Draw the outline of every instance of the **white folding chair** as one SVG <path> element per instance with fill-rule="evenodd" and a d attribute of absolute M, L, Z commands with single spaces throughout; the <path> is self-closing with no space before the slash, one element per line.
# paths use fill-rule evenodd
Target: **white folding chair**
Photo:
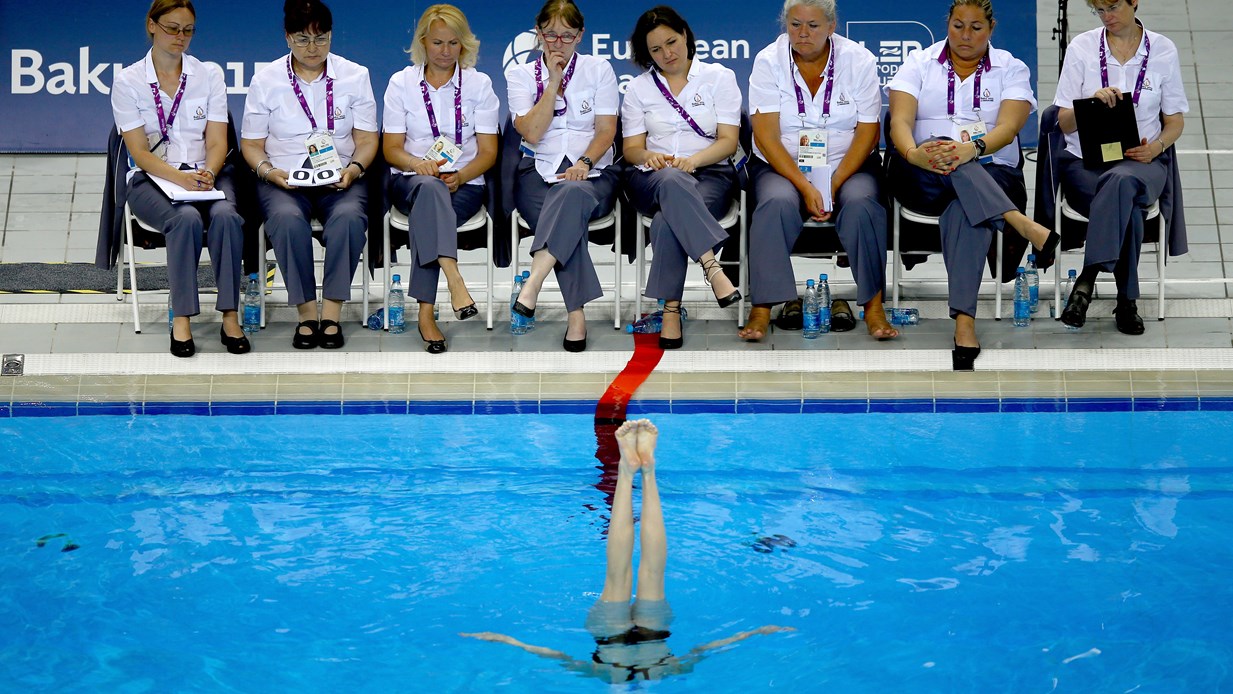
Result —
<path fill-rule="evenodd" d="M 116 263 L 117 281 L 116 297 L 118 301 L 124 301 L 123 276 L 125 267 L 127 265 L 131 290 L 131 301 L 134 332 L 140 334 L 141 328 L 139 309 L 140 293 L 137 282 L 135 257 L 134 228 L 153 234 L 161 235 L 161 231 L 139 219 L 132 211 L 127 201 L 124 206 L 124 261 Z"/>
<path fill-rule="evenodd" d="M 940 226 L 940 218 L 904 208 L 897 199 L 893 201 L 892 307 L 899 308 L 900 287 L 907 281 L 902 277 L 903 265 L 901 247 L 901 220 L 925 225 Z M 1001 277 L 1004 251 L 1003 240 L 1003 232 L 995 232 L 997 248 L 994 275 L 993 279 L 995 292 L 995 320 L 1001 320 L 1003 285 Z M 908 255 L 940 253 L 941 249 L 937 251 L 925 250 L 913 250 Z"/>
<path fill-rule="evenodd" d="M 266 327 L 267 320 L 266 301 L 267 294 L 276 288 L 272 280 L 267 280 L 268 270 L 267 254 L 268 250 L 264 221 L 258 233 L 258 256 L 262 271 L 260 275 L 263 289 L 260 302 L 261 314 L 260 324 L 262 328 Z M 362 280 L 359 285 L 362 295 L 362 314 L 360 320 L 360 325 L 365 325 L 369 314 L 369 284 L 367 280 Z M 362 249 L 358 272 L 363 273 L 368 273 L 368 235 L 366 230 L 365 243 Z M 323 223 L 314 218 L 309 221 L 314 236 L 323 231 Z M 323 260 L 314 260 L 314 267 L 323 266 Z M 351 289 L 357 288 L 354 276 L 351 283 Z M 322 285 L 320 281 L 316 284 L 319 292 Z"/>
<path fill-rule="evenodd" d="M 738 226 L 741 238 L 739 259 L 732 261 L 716 260 L 721 267 L 737 265 L 740 287 L 747 287 L 748 266 L 745 260 L 748 241 L 746 209 L 746 192 L 740 189 L 738 198 L 734 199 L 724 217 L 717 221 L 726 231 Z M 635 318 L 642 316 L 642 303 L 646 274 L 646 248 L 645 235 L 651 225 L 653 218 L 638 213 L 637 217 L 635 258 L 636 278 Z M 742 297 L 737 306 L 738 326 L 743 324 L 745 297 L 743 292 Z M 706 289 L 708 284 L 704 281 L 693 285 L 687 283 L 686 289 Z"/>
<path fill-rule="evenodd" d="M 614 296 L 614 308 L 613 321 L 614 329 L 621 329 L 621 299 L 622 287 L 621 283 L 622 249 L 621 226 L 621 202 L 619 198 L 615 201 L 613 209 L 608 215 L 591 221 L 588 226 L 588 233 L 610 227 L 613 227 L 615 240 L 613 266 L 614 280 L 611 286 L 601 286 L 604 290 L 612 289 Z M 519 253 L 519 245 L 522 230 L 531 231 L 530 225 L 516 208 L 511 215 L 511 286 L 521 271 L 521 259 Z M 609 264 L 607 263 L 596 263 L 600 266 Z"/>
<path fill-rule="evenodd" d="M 1157 200 L 1143 210 L 1146 222 L 1158 218 L 1159 234 L 1156 241 L 1158 302 L 1158 321 L 1164 321 L 1165 283 L 1165 263 L 1167 255 L 1168 233 L 1166 221 L 1160 211 L 1159 201 Z M 1059 185 L 1055 193 L 1055 230 L 1060 236 L 1062 232 L 1063 219 L 1087 225 L 1089 219 L 1075 211 L 1066 201 Z M 1063 252 L 1059 243 L 1054 265 L 1056 269 L 1054 273 L 1054 307 L 1061 307 L 1061 256 Z M 1055 319 L 1060 320 L 1062 311 L 1055 309 Z"/>
<path fill-rule="evenodd" d="M 486 227 L 486 242 L 483 261 L 459 261 L 458 265 L 484 265 L 486 274 L 487 329 L 493 330 L 493 291 L 494 277 L 492 253 L 494 237 L 494 223 L 485 206 L 481 206 L 478 212 L 456 229 L 459 234 Z M 396 229 L 408 233 L 408 246 L 409 256 L 413 257 L 408 217 L 392 205 L 384 217 L 385 234 L 384 263 L 382 304 L 383 308 L 383 327 L 388 329 L 388 297 L 392 280 L 390 259 L 392 254 L 391 229 Z"/>

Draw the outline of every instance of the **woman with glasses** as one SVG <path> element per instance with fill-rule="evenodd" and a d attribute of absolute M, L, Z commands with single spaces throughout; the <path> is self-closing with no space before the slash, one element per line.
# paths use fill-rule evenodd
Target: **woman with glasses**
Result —
<path fill-rule="evenodd" d="M 222 313 L 221 341 L 230 353 L 243 354 L 252 349 L 240 326 L 237 313 L 243 241 L 242 219 L 237 211 L 230 167 L 225 163 L 228 147 L 228 116 L 225 83 L 220 68 L 202 62 L 186 53 L 195 31 L 195 10 L 190 0 L 154 0 L 146 16 L 146 33 L 152 45 L 145 58 L 119 72 L 111 92 L 113 115 L 133 165 L 128 175 L 127 202 L 136 216 L 163 233 L 166 243 L 173 323 L 169 351 L 177 357 L 190 357 L 197 351 L 190 330 L 190 317 L 200 313 L 197 270 L 204 240 L 208 245 L 217 287 L 216 309 Z M 224 199 L 192 204 L 174 204 L 151 179 L 151 175 L 192 191 L 221 191 Z"/>
<path fill-rule="evenodd" d="M 487 196 L 483 174 L 496 163 L 500 106 L 488 76 L 475 70 L 479 44 L 462 12 L 452 5 L 440 4 L 428 7 L 419 19 L 409 51 L 413 65 L 392 76 L 385 92 L 383 152 L 393 171 L 388 191 L 393 205 L 408 217 L 412 258 L 408 294 L 419 302 L 418 329 L 429 353 L 444 353 L 447 345 L 433 315 L 440 272 L 445 274 L 454 313 L 460 321 L 479 315 L 457 265 L 457 226 L 478 212 Z M 429 156 L 429 151 L 453 153 L 453 157 Z"/>
<path fill-rule="evenodd" d="M 1055 98 L 1060 128 L 1065 133 L 1066 151 L 1059 157 L 1060 183 L 1069 206 L 1089 219 L 1083 267 L 1060 320 L 1071 327 L 1083 327 L 1098 272 L 1113 272 L 1117 288 L 1115 320 L 1118 331 L 1134 336 L 1145 332 L 1136 304 L 1139 295 L 1138 266 L 1144 233 L 1143 208 L 1159 198 L 1164 189 L 1173 154 L 1167 151 L 1182 135 L 1188 102 L 1182 81 L 1178 50 L 1166 36 L 1146 30 L 1135 15 L 1139 4 L 1131 0 L 1085 0 L 1104 25 L 1075 37 L 1068 47 Z M 1075 100 L 1092 97 L 1112 108 L 1119 99 L 1131 99 L 1141 142 L 1123 153 L 1125 158 L 1093 169 L 1085 166 L 1081 156 L 1078 129 L 1073 108 Z"/>
<path fill-rule="evenodd" d="M 947 16 L 947 38 L 910 54 L 888 86 L 890 135 L 894 147 L 888 175 L 892 192 L 907 208 L 939 217 L 942 253 L 948 276 L 950 316 L 955 320 L 953 363 L 954 370 L 971 370 L 980 350 L 975 327 L 978 292 L 993 233 L 1011 228 L 1038 249 L 1050 253 L 1059 237 L 1025 216 L 1026 194 L 1017 136 L 1036 104 L 1027 66 L 1008 52 L 991 47 L 990 39 L 995 23 L 991 0 L 953 0 Z M 969 132 L 969 141 L 962 142 L 962 132 Z"/>
<path fill-rule="evenodd" d="M 583 15 L 572 0 L 548 0 L 536 17 L 536 29 L 543 53 L 532 64 L 513 66 L 506 74 L 509 107 L 517 132 L 521 135 L 523 156 L 517 167 L 516 207 L 534 231 L 530 275 L 511 310 L 527 321 L 534 317 L 537 298 L 549 270 L 555 270 L 569 316 L 563 348 L 576 353 L 586 349 L 585 304 L 603 295 L 587 246 L 588 222 L 608 214 L 614 206 L 618 175 L 611 167 L 619 101 L 616 77 L 607 60 L 575 53 L 584 31 Z"/>
<path fill-rule="evenodd" d="M 780 17 L 785 32 L 756 56 L 749 83 L 751 121 L 754 133 L 754 154 L 749 167 L 758 203 L 751 220 L 749 245 L 751 312 L 739 337 L 756 341 L 767 333 L 772 305 L 798 298 L 790 255 L 806 221 L 833 221 L 857 282 L 857 302 L 864 305 L 867 332 L 878 340 L 896 337 L 898 333 L 887 321 L 882 307 L 886 259 L 886 212 L 880 201 L 880 160 L 877 153 L 881 102 L 875 58 L 865 47 L 836 34 L 835 0 L 786 0 Z"/>
<path fill-rule="evenodd" d="M 298 349 L 343 347 L 344 338 L 339 321 L 344 302 L 350 299 L 352 278 L 364 245 L 367 227 L 367 190 L 358 182 L 375 157 L 378 144 L 376 109 L 368 69 L 331 52 L 332 13 L 321 0 L 287 0 L 284 6 L 284 28 L 289 54 L 272 62 L 254 75 L 247 97 L 241 137 L 244 157 L 261 180 L 257 192 L 265 220 L 265 229 L 286 282 L 289 299 L 298 309 L 299 321 L 291 343 Z M 321 311 L 318 315 L 313 259 L 312 219 L 320 220 L 323 227 L 321 240 L 326 249 Z"/>
<path fill-rule="evenodd" d="M 646 71 L 631 81 L 622 107 L 624 159 L 637 168 L 630 169 L 627 182 L 633 203 L 642 214 L 652 217 L 650 235 L 654 253 L 645 295 L 665 300 L 659 344 L 662 349 L 677 349 L 684 343 L 680 307 L 688 259 L 699 262 L 721 308 L 737 303 L 741 297 L 714 256 L 728 235 L 716 221 L 726 213 L 738 184 L 731 158 L 737 149 L 742 98 L 732 69 L 695 60 L 694 34 L 683 18 L 671 7 L 659 6 L 644 13 L 637 21 L 630 40 L 634 62 Z"/>

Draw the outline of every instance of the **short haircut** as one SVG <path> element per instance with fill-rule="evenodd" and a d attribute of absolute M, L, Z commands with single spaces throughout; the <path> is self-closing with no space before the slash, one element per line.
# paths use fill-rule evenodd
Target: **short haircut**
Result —
<path fill-rule="evenodd" d="M 655 64 L 647 45 L 647 37 L 650 32 L 661 26 L 665 27 L 684 36 L 688 46 L 688 59 L 693 60 L 696 50 L 695 37 L 687 22 L 670 6 L 660 5 L 643 13 L 638 19 L 631 35 L 632 61 L 641 68 L 650 70 Z"/>
<path fill-rule="evenodd" d="M 148 34 L 152 40 L 153 34 L 149 29 L 148 24 L 149 20 L 157 23 L 161 17 L 176 9 L 185 8 L 196 18 L 195 8 L 190 0 L 154 0 L 151 5 L 147 15 L 147 23 L 144 25 Z"/>
<path fill-rule="evenodd" d="M 428 7 L 420 17 L 415 30 L 409 52 L 412 64 L 423 66 L 427 63 L 427 54 L 424 44 L 424 40 L 434 21 L 440 21 L 450 30 L 458 36 L 461 46 L 458 62 L 461 68 L 470 68 L 476 64 L 480 42 L 472 32 L 464 13 L 455 6 L 447 4 L 436 4 Z"/>
<path fill-rule="evenodd" d="M 332 31 L 332 13 L 322 0 L 285 0 L 284 7 L 284 29 L 286 34 L 306 33 L 311 29 L 315 29 L 317 34 L 324 34 Z"/>
<path fill-rule="evenodd" d="M 584 29 L 584 19 L 582 13 L 573 0 L 547 0 L 538 13 L 536 19 L 536 27 L 542 27 L 557 18 L 568 27 L 580 30 Z"/>
<path fill-rule="evenodd" d="M 1092 9 L 1107 8 L 1117 3 L 1120 0 L 1085 0 L 1086 4 Z M 1132 4 L 1127 0 L 1121 0 L 1132 6 L 1130 7 L 1137 12 L 1137 4 Z"/>
<path fill-rule="evenodd" d="M 816 9 L 821 10 L 827 20 L 832 22 L 836 21 L 837 13 L 835 0 L 785 0 L 781 13 L 780 20 L 781 27 L 786 27 L 789 11 L 798 6 L 803 6 Z"/>

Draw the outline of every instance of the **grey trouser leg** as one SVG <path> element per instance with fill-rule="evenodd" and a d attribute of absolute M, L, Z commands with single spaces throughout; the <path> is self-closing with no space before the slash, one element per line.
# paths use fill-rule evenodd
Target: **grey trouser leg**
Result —
<path fill-rule="evenodd" d="M 681 300 L 689 259 L 695 261 L 708 251 L 716 251 L 727 238 L 727 234 L 716 221 L 727 212 L 736 183 L 735 173 L 729 164 L 701 168 L 694 176 L 672 167 L 650 172 L 634 171 L 629 180 L 629 188 L 634 205 L 644 215 L 653 215 L 650 232 L 653 250 L 653 257 L 645 291 L 645 296 L 670 300 Z"/>
<path fill-rule="evenodd" d="M 131 181 L 127 199 L 134 213 L 144 222 L 161 230 L 165 238 L 172 309 L 176 316 L 194 316 L 200 313 L 197 271 L 204 238 L 208 243 L 217 286 L 216 311 L 228 311 L 237 309 L 243 242 L 243 219 L 236 210 L 234 186 L 225 168 L 216 181 L 216 187 L 227 195 L 226 199 L 204 203 L 173 203 L 142 173 L 136 174 Z"/>
<path fill-rule="evenodd" d="M 857 286 L 857 302 L 863 305 L 885 291 L 887 240 L 886 211 L 880 201 L 878 178 L 873 174 L 862 170 L 851 175 L 839 188 L 835 205 L 837 212 L 835 218 L 836 230 L 848 258 Z"/>
<path fill-rule="evenodd" d="M 1119 297 L 1135 301 L 1140 297 L 1138 267 L 1144 235 L 1144 209 L 1161 195 L 1167 176 L 1166 166 L 1160 158 L 1146 164 L 1126 159 L 1103 171 L 1086 169 L 1081 160 L 1070 155 L 1064 155 L 1061 162 L 1063 191 L 1070 206 L 1090 219 L 1085 246 L 1085 267 L 1094 265 L 1115 274 Z"/>
<path fill-rule="evenodd" d="M 756 206 L 751 217 L 749 229 L 749 285 L 751 303 L 761 305 L 777 304 L 797 298 L 797 289 L 789 255 L 802 229 L 801 197 L 792 183 L 774 171 L 771 166 L 752 157 L 747 167 L 752 179 Z"/>
<path fill-rule="evenodd" d="M 972 161 L 959 166 L 948 178 L 957 198 L 949 203 L 940 217 L 940 233 L 944 262 L 947 270 L 950 313 L 952 318 L 961 313 L 975 317 L 980 285 L 993 232 L 1004 228 L 1003 214 L 1017 208 L 982 164 Z"/>
<path fill-rule="evenodd" d="M 258 196 L 265 218 L 265 228 L 286 282 L 290 305 L 297 305 L 317 299 L 313 263 L 312 232 L 309 220 L 315 217 L 321 220 L 324 228 L 320 239 L 326 250 L 322 298 L 343 302 L 350 299 L 352 278 L 365 242 L 367 223 L 366 207 L 367 193 L 364 185 L 356 184 L 344 191 L 326 187 L 285 190 L 269 183 L 258 186 Z"/>
<path fill-rule="evenodd" d="M 600 176 L 582 181 L 568 181 L 547 185 L 536 171 L 532 158 L 524 157 L 518 168 L 517 208 L 531 226 L 535 234 L 531 248 L 532 254 L 545 247 L 556 260 L 555 273 L 568 311 L 577 310 L 603 294 L 587 245 L 588 223 L 607 214 L 613 209 L 618 176 L 609 169 L 601 170 Z"/>
<path fill-rule="evenodd" d="M 410 238 L 411 270 L 407 285 L 407 294 L 419 302 L 435 304 L 440 272 L 439 257 L 457 258 L 457 229 L 460 220 L 465 222 L 479 210 L 486 196 L 484 186 L 461 185 L 452 196 L 446 184 L 438 178 L 427 176 L 395 176 L 391 181 L 390 189 L 392 203 L 408 217 Z"/>

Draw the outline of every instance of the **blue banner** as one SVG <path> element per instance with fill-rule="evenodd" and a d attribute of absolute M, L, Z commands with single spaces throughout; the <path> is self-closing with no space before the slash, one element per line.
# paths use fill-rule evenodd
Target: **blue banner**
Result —
<path fill-rule="evenodd" d="M 144 18 L 148 3 L 128 0 L 108 3 L 74 3 L 53 17 L 45 6 L 34 2 L 0 2 L 0 40 L 8 63 L 0 96 L 6 126 L 0 133 L 0 152 L 103 152 L 107 128 L 112 122 L 109 95 L 114 77 L 123 66 L 140 60 L 148 49 Z M 282 3 L 274 0 L 259 3 L 221 0 L 200 3 L 191 54 L 223 68 L 234 118 L 241 119 L 246 89 L 256 69 L 288 52 L 282 29 Z M 840 3 L 837 32 L 864 44 L 877 57 L 883 84 L 890 80 L 908 52 L 943 38 L 948 0 L 904 0 L 893 2 Z M 331 6 L 334 16 L 333 51 L 369 67 L 378 102 L 391 75 L 405 67 L 411 34 L 419 15 L 430 3 L 335 3 Z M 732 67 L 744 88 L 756 54 L 779 34 L 779 3 L 706 2 L 702 0 L 682 0 L 671 4 L 688 20 L 698 41 L 697 57 Z M 532 23 L 541 3 L 535 0 L 513 0 L 509 2 L 458 2 L 482 43 L 477 68 L 492 77 L 500 99 L 504 101 L 504 68 L 530 59 L 536 54 Z M 580 0 L 587 24 L 579 51 L 610 59 L 623 87 L 640 72 L 629 59 L 628 36 L 641 9 L 637 5 Z M 1030 67 L 1036 84 L 1036 4 L 1025 0 L 998 0 L 994 44 L 1013 53 Z M 1034 117 L 1024 129 L 1023 144 L 1034 147 L 1037 135 Z"/>

